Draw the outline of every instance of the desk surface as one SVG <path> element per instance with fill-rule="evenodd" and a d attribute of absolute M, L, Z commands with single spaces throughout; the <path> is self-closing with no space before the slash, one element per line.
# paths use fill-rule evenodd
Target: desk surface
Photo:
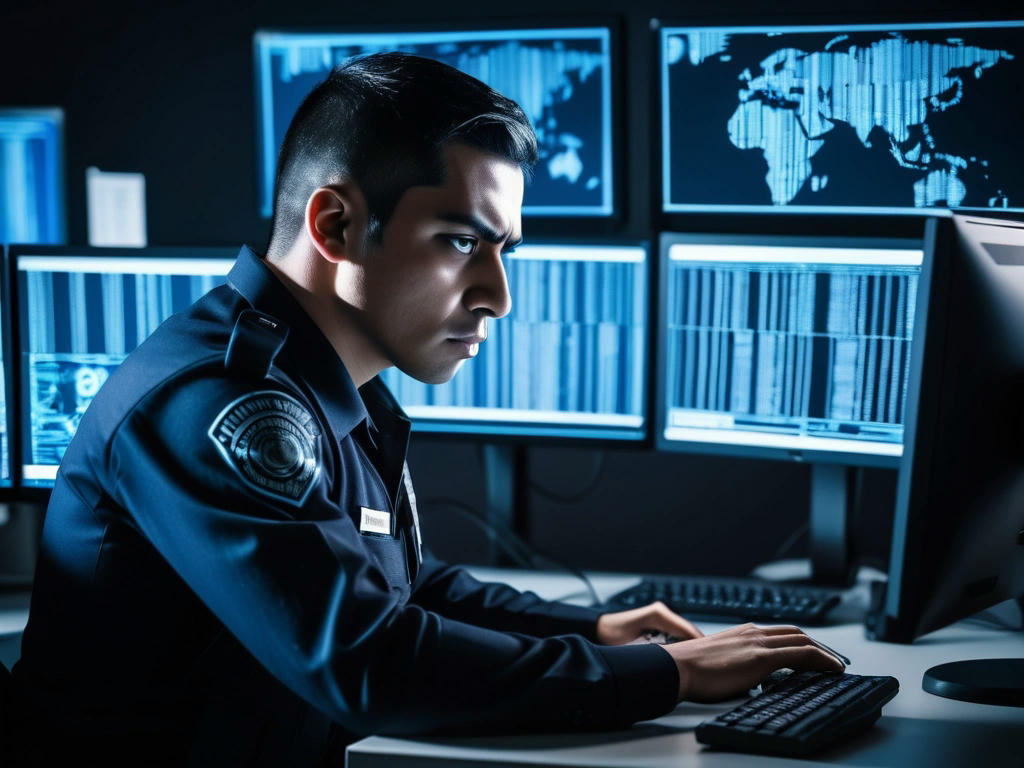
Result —
<path fill-rule="evenodd" d="M 852 658 L 851 673 L 891 675 L 900 680 L 900 694 L 884 707 L 882 717 L 870 731 L 852 742 L 817 756 L 815 760 L 792 760 L 708 751 L 696 742 L 693 731 L 698 723 L 732 706 L 734 702 L 712 705 L 683 703 L 665 717 L 618 732 L 499 737 L 431 738 L 407 739 L 368 737 L 348 749 L 347 768 L 450 765 L 466 768 L 473 766 L 560 766 L 581 765 L 607 767 L 738 768 L 755 764 L 775 767 L 824 765 L 873 766 L 924 766 L 938 768 L 970 766 L 1024 766 L 1024 708 L 999 707 L 955 701 L 927 694 L 921 688 L 922 673 L 932 665 L 967 658 L 1024 657 L 1024 634 L 993 629 L 976 622 L 963 622 L 929 635 L 908 647 L 866 641 L 861 624 L 851 623 L 812 630 L 814 636 Z M 482 579 L 504 581 L 551 599 L 582 599 L 586 594 L 579 581 L 570 576 L 474 568 L 473 573 Z M 27 617 L 27 598 L 24 594 L 0 602 L 0 640 L 9 642 L 12 651 Z M 593 577 L 596 589 L 603 598 L 635 582 L 635 577 L 605 575 Z M 708 634 L 728 626 L 704 623 L 700 627 Z"/>
<path fill-rule="evenodd" d="M 815 760 L 794 760 L 709 751 L 696 742 L 693 731 L 698 723 L 733 706 L 735 702 L 712 705 L 683 703 L 666 716 L 621 732 L 495 737 L 433 738 L 408 739 L 369 737 L 348 747 L 347 768 L 442 765 L 469 766 L 642 766 L 684 768 L 689 766 L 733 768 L 755 764 L 770 766 L 809 766 L 813 765 L 957 767 L 966 766 L 1024 766 L 1024 708 L 1001 707 L 950 700 L 928 694 L 921 689 L 922 673 L 932 665 L 967 658 L 1024 657 L 1024 634 L 990 628 L 978 622 L 962 622 L 929 635 L 908 646 L 869 642 L 857 622 L 815 629 L 811 634 L 852 658 L 851 673 L 892 675 L 900 681 L 900 694 L 883 708 L 883 716 L 869 732 L 849 743 L 817 755 Z M 472 569 L 479 578 L 503 580 L 551 599 L 579 595 L 580 585 L 572 577 Z M 627 577 L 595 576 L 595 586 L 602 598 L 635 581 Z M 728 625 L 701 624 L 707 634 L 724 628 Z"/>

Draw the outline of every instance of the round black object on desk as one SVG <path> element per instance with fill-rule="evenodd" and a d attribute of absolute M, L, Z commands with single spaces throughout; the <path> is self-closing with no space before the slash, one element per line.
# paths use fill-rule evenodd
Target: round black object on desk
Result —
<path fill-rule="evenodd" d="M 1024 658 L 1006 658 L 960 661 L 934 666 L 924 673 L 922 688 L 929 693 L 949 698 L 980 703 L 1024 707 Z"/>

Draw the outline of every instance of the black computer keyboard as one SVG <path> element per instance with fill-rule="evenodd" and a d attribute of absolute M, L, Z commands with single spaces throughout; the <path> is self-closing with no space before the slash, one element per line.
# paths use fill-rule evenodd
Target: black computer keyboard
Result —
<path fill-rule="evenodd" d="M 820 672 L 798 672 L 768 688 L 765 692 L 697 727 L 696 739 L 703 744 L 732 750 L 803 756 L 850 737 L 870 727 L 880 716 L 882 706 L 894 697 L 899 689 L 898 681 L 892 677 Z"/>
<path fill-rule="evenodd" d="M 750 579 L 686 576 L 646 577 L 640 584 L 612 596 L 608 603 L 626 608 L 641 606 L 657 600 L 663 602 L 676 612 L 689 618 L 720 619 L 736 619 L 756 621 L 794 622 L 805 625 L 819 625 L 824 623 L 830 610 L 840 603 L 840 593 L 832 590 L 798 585 L 789 585 Z"/>

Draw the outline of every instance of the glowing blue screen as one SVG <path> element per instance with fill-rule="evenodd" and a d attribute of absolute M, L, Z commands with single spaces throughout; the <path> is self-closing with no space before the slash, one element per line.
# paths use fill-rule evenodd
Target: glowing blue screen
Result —
<path fill-rule="evenodd" d="M 62 243 L 65 234 L 62 137 L 63 113 L 58 109 L 0 109 L 0 217 L 0 243 Z"/>
<path fill-rule="evenodd" d="M 669 448 L 674 443 L 729 448 L 741 453 L 822 451 L 896 458 L 902 454 L 904 411 L 917 287 L 924 252 L 918 247 L 875 246 L 666 234 L 663 245 L 664 293 L 662 348 L 663 361 L 662 438 Z"/>
<path fill-rule="evenodd" d="M 464 32 L 368 33 L 311 33 L 257 32 L 255 41 L 261 212 L 270 217 L 277 154 L 289 123 L 304 97 L 336 66 L 355 56 L 385 51 L 399 51 L 441 60 L 484 82 L 521 105 L 535 127 L 539 145 L 539 159 L 533 180 L 526 189 L 523 214 L 542 216 L 608 216 L 613 210 L 610 30 L 604 28 L 564 28 Z"/>
<path fill-rule="evenodd" d="M 489 337 L 450 382 L 442 385 L 426 385 L 391 368 L 381 374 L 419 430 L 496 435 L 564 436 L 636 440 L 644 435 L 647 340 L 647 285 L 646 248 L 641 246 L 523 245 L 507 256 L 506 268 L 512 300 L 510 316 L 489 322 Z"/>
<path fill-rule="evenodd" d="M 1018 128 L 1024 111 L 1019 87 L 1024 78 L 1024 22 L 885 26 L 663 28 L 661 32 L 663 149 L 663 207 L 665 211 L 829 212 L 900 214 L 932 214 L 950 207 L 1024 210 L 1024 169 Z"/>
<path fill-rule="evenodd" d="M 123 360 L 170 315 L 186 308 L 211 289 L 222 283 L 234 260 L 234 250 L 228 249 L 221 258 L 138 256 L 55 255 L 23 253 L 17 255 L 21 337 L 23 410 L 22 414 L 23 480 L 25 485 L 52 486 L 57 469 L 83 415 L 104 382 Z"/>

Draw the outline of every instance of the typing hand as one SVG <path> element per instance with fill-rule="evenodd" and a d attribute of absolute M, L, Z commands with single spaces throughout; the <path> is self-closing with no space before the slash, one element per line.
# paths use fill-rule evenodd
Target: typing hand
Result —
<path fill-rule="evenodd" d="M 812 639 L 794 626 L 759 627 L 752 624 L 745 624 L 705 637 L 663 646 L 676 662 L 680 680 L 679 698 L 697 702 L 717 701 L 744 694 L 776 669 L 787 667 L 797 670 L 843 671 L 843 665 L 836 657 L 816 645 Z"/>
<path fill-rule="evenodd" d="M 600 643 L 607 645 L 621 645 L 645 639 L 644 635 L 661 633 L 675 640 L 685 640 L 704 637 L 703 633 L 695 626 L 684 618 L 676 614 L 660 601 L 639 608 L 605 614 L 597 620 L 597 636 Z"/>

